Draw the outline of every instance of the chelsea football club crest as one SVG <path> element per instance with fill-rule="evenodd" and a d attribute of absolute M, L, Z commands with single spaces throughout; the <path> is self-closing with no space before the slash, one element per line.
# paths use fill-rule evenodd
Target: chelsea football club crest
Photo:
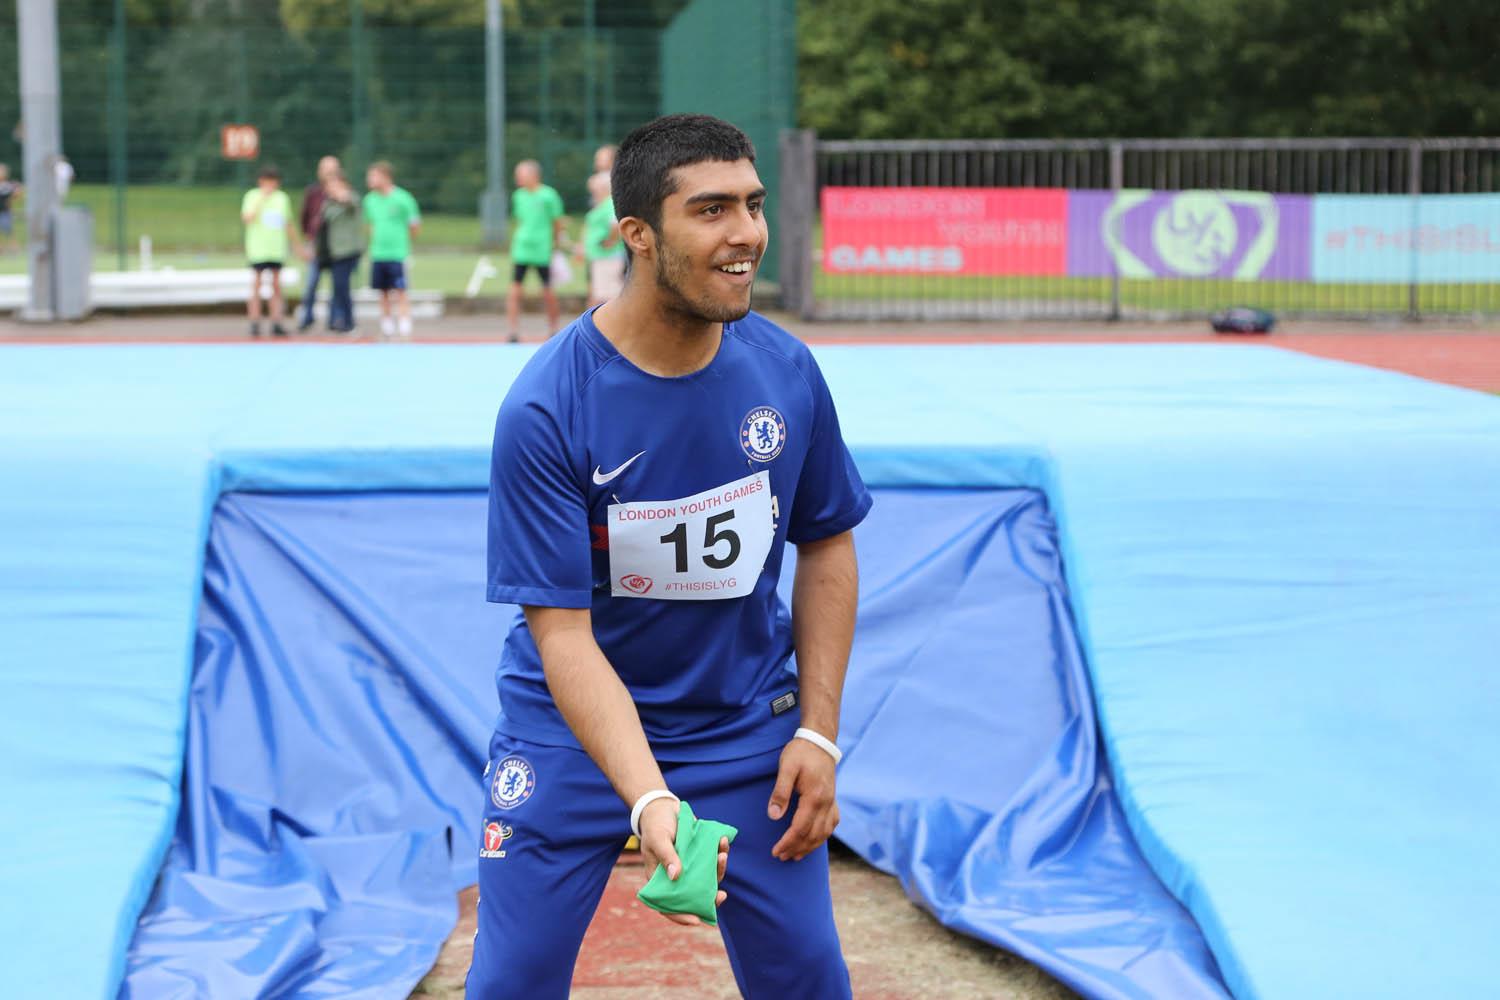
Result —
<path fill-rule="evenodd" d="M 786 426 L 781 414 L 773 407 L 763 406 L 754 409 L 743 419 L 740 431 L 741 448 L 752 461 L 769 462 L 780 454 L 786 440 Z"/>
<path fill-rule="evenodd" d="M 491 800 L 498 809 L 511 809 L 526 801 L 534 791 L 536 783 L 535 774 L 531 766 L 524 758 L 513 755 L 501 760 L 495 769 L 491 789 Z"/>

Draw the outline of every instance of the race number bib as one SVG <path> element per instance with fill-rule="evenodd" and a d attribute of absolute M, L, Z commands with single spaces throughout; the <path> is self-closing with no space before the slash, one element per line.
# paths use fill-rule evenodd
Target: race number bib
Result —
<path fill-rule="evenodd" d="M 269 228 L 280 229 L 284 227 L 286 223 L 286 219 L 282 212 L 273 209 L 262 212 L 261 219 L 262 224 Z"/>
<path fill-rule="evenodd" d="M 768 472 L 763 471 L 737 481 L 679 500 L 615 504 L 607 507 L 612 596 L 668 600 L 705 600 L 743 597 L 753 592 L 772 545 L 774 534 L 772 499 Z"/>

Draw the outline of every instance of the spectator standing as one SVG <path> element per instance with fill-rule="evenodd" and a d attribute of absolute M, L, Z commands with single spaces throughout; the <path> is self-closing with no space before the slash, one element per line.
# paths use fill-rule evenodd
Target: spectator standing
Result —
<path fill-rule="evenodd" d="M 421 219 L 418 203 L 410 193 L 395 184 L 393 167 L 388 161 L 378 161 L 369 167 L 366 177 L 369 190 L 363 201 L 363 215 L 370 228 L 371 287 L 379 291 L 381 298 L 381 334 L 386 337 L 398 335 L 409 340 L 412 330 L 406 270 L 406 262 L 410 254 L 411 238 L 420 231 Z"/>
<path fill-rule="evenodd" d="M 18 201 L 23 194 L 23 186 L 10 178 L 8 164 L 0 163 L 0 252 L 10 252 L 15 246 L 13 237 L 14 227 L 14 202 Z"/>
<path fill-rule="evenodd" d="M 339 158 L 330 155 L 322 157 L 318 162 L 315 182 L 308 185 L 304 190 L 299 221 L 303 236 L 309 245 L 318 246 L 319 229 L 323 219 L 322 210 L 325 197 L 325 187 L 330 176 L 341 171 Z M 298 325 L 299 333 L 313 326 L 317 291 L 324 265 L 319 253 L 314 253 L 308 261 L 308 277 L 302 300 L 301 320 Z"/>
<path fill-rule="evenodd" d="M 270 312 L 273 335 L 284 337 L 288 333 L 282 325 L 284 304 L 280 281 L 280 273 L 291 247 L 302 253 L 300 236 L 293 222 L 290 198 L 281 187 L 280 172 L 269 164 L 259 172 L 256 187 L 248 191 L 242 199 L 241 218 L 245 226 L 245 250 L 252 273 L 251 287 L 247 307 L 251 337 L 258 337 L 260 333 L 262 274 L 268 274 L 271 282 Z"/>
<path fill-rule="evenodd" d="M 523 285 L 527 270 L 534 268 L 542 285 L 549 337 L 559 326 L 559 306 L 551 284 L 551 261 L 554 250 L 563 232 L 564 209 L 561 197 L 555 189 L 542 183 L 542 171 L 537 161 L 529 159 L 517 164 L 514 174 L 516 189 L 512 194 L 511 210 L 512 234 L 510 251 L 513 268 L 513 278 L 507 298 L 507 316 L 510 342 L 518 342 Z"/>
<path fill-rule="evenodd" d="M 597 149 L 594 155 L 594 176 L 602 174 L 607 178 L 611 173 L 615 160 L 617 147 L 613 145 L 603 145 Z"/>
<path fill-rule="evenodd" d="M 335 333 L 347 333 L 355 328 L 351 288 L 352 277 L 364 248 L 364 220 L 358 196 L 336 165 L 326 177 L 317 230 L 317 258 L 331 274 L 332 288 L 328 318 L 328 329 Z"/>
<path fill-rule="evenodd" d="M 619 237 L 619 228 L 611 195 L 610 178 L 608 173 L 596 173 L 589 178 L 588 184 L 592 207 L 584 219 L 584 236 L 580 252 L 587 264 L 589 284 L 588 306 L 592 308 L 619 295 L 623 285 L 625 254 L 623 245 Z"/>

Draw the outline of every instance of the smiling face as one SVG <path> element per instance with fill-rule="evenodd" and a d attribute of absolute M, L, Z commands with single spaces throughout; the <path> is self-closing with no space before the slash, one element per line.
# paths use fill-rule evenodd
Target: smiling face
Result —
<path fill-rule="evenodd" d="M 662 202 L 659 227 L 654 237 L 654 280 L 667 308 L 706 322 L 726 322 L 742 318 L 749 311 L 753 279 L 769 240 L 764 213 L 765 189 L 751 160 L 705 161 L 674 170 L 675 190 Z"/>

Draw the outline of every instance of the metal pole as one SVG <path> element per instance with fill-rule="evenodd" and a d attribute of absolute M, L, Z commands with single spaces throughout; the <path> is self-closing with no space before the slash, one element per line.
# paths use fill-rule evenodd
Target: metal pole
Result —
<path fill-rule="evenodd" d="M 1408 189 L 1412 200 L 1411 213 L 1411 271 L 1408 289 L 1408 317 L 1414 321 L 1420 319 L 1419 276 L 1417 272 L 1418 253 L 1415 243 L 1419 219 L 1419 208 L 1422 189 L 1422 147 L 1420 143 L 1412 142 L 1408 151 Z"/>
<path fill-rule="evenodd" d="M 236 37 L 234 60 L 236 115 L 239 123 L 250 123 L 249 101 L 249 62 L 247 48 L 247 26 L 244 14 L 243 0 L 235 0 L 233 7 Z M 234 166 L 236 185 L 241 193 L 248 187 L 250 174 L 246 160 L 236 160 Z"/>
<path fill-rule="evenodd" d="M 126 202 L 128 179 L 127 115 L 128 111 L 125 76 L 126 42 L 124 0 L 114 0 L 114 37 L 111 49 L 110 96 L 110 156 L 111 178 L 114 189 L 114 208 L 118 269 L 123 272 L 127 267 Z"/>
<path fill-rule="evenodd" d="M 28 270 L 30 278 L 28 305 L 21 313 L 21 319 L 50 323 L 54 318 L 53 262 L 51 252 L 51 217 L 57 202 L 55 170 L 60 152 L 60 88 L 57 22 L 55 0 L 17 0 L 20 84 L 26 193 Z"/>
<path fill-rule="evenodd" d="M 768 140 L 778 135 L 782 129 L 794 128 L 796 124 L 795 89 L 795 59 L 788 56 L 795 51 L 795 0 L 773 0 L 763 6 L 765 18 L 764 56 L 766 65 L 765 103 L 762 112 L 763 127 Z M 780 152 L 779 144 L 768 141 L 764 159 L 766 170 L 763 176 L 772 205 L 784 195 L 779 189 L 781 173 L 776 162 Z M 780 273 L 779 244 L 773 241 L 761 266 L 770 273 Z M 813 169 L 809 160 L 808 171 Z"/>
<path fill-rule="evenodd" d="M 603 73 L 603 98 L 602 127 L 605 135 L 611 143 L 617 139 L 615 85 L 615 51 L 620 42 L 621 33 L 617 29 L 611 36 L 609 43 L 603 49 L 604 68 Z"/>
<path fill-rule="evenodd" d="M 1123 173 L 1123 146 L 1118 142 L 1110 142 L 1109 149 L 1110 188 L 1117 198 L 1123 187 L 1124 182 Z M 1111 259 L 1111 283 L 1109 320 L 1118 321 L 1122 318 L 1121 295 L 1121 281 L 1117 262 Z"/>
<path fill-rule="evenodd" d="M 507 209 L 504 185 L 504 143 L 505 109 L 502 5 L 499 0 L 486 0 L 486 188 L 481 197 L 482 241 L 490 247 L 504 244 L 507 222 Z"/>
<path fill-rule="evenodd" d="M 812 319 L 816 313 L 813 278 L 812 230 L 817 218 L 816 189 L 816 133 L 811 130 L 783 129 L 779 136 L 779 184 L 780 196 L 776 226 L 772 232 L 780 249 L 777 273 L 783 307 L 805 319 Z"/>
<path fill-rule="evenodd" d="M 354 169 L 356 177 L 367 166 L 371 158 L 371 138 L 368 108 L 366 52 L 363 0 L 350 0 L 351 64 L 351 112 L 353 119 L 353 150 L 356 163 Z"/>
<path fill-rule="evenodd" d="M 539 136 L 540 148 L 537 155 L 542 165 L 544 176 L 551 181 L 551 145 L 553 133 L 551 115 L 551 62 L 552 58 L 550 29 L 543 29 L 540 36 L 541 48 L 541 87 L 539 103 L 540 132 Z"/>
<path fill-rule="evenodd" d="M 591 150 L 598 147 L 598 137 L 596 103 L 596 0 L 585 0 L 584 119 L 585 135 Z"/>

